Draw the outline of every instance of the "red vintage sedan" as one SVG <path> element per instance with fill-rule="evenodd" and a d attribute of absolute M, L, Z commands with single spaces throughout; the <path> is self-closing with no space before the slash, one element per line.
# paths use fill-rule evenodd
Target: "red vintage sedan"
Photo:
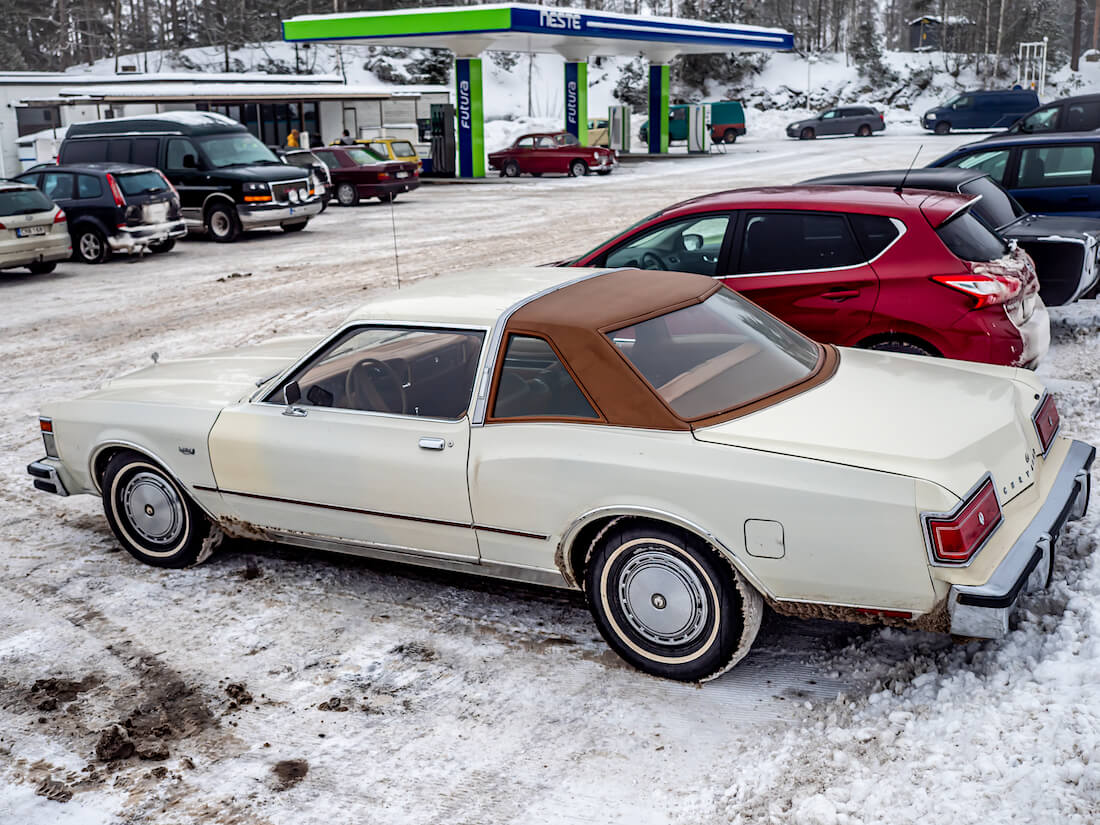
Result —
<path fill-rule="evenodd" d="M 1038 281 L 1032 260 L 971 214 L 974 196 L 917 190 L 802 185 L 728 191 L 685 201 L 655 214 L 572 262 L 576 266 L 634 267 L 692 272 L 717 278 L 809 336 L 826 343 L 1034 368 L 1050 344 L 1048 312 L 1038 295 Z"/>
<path fill-rule="evenodd" d="M 609 174 L 617 163 L 614 152 L 606 148 L 582 146 L 572 133 L 563 132 L 527 134 L 517 138 L 511 147 L 488 155 L 489 167 L 499 170 L 502 176 L 515 177 L 527 172 L 536 177 L 546 173 L 558 173 L 578 177 L 593 171 L 601 175 Z"/>
<path fill-rule="evenodd" d="M 360 199 L 376 197 L 383 202 L 395 200 L 398 195 L 418 188 L 420 182 L 416 163 L 381 159 L 365 147 L 334 145 L 310 150 L 329 168 L 336 199 L 343 206 L 353 206 L 359 203 Z"/>

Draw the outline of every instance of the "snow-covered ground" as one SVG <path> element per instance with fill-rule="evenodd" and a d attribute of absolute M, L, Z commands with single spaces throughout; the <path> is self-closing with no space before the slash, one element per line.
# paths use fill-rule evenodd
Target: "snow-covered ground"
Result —
<path fill-rule="evenodd" d="M 1096 558 L 1100 504 L 1068 531 L 1050 593 L 1029 597 L 1014 633 L 1002 641 L 956 645 L 948 637 L 771 617 L 749 657 L 729 674 L 700 688 L 660 681 L 627 668 L 605 648 L 580 597 L 260 544 L 236 542 L 195 570 L 163 571 L 140 565 L 118 548 L 93 497 L 60 498 L 33 492 L 23 466 L 42 454 L 35 416 L 42 402 L 91 390 L 108 377 L 147 364 L 153 350 L 167 358 L 260 340 L 275 334 L 324 333 L 367 296 L 395 286 L 389 208 L 330 209 L 301 234 L 257 233 L 232 246 L 189 240 L 165 255 L 92 267 L 65 263 L 54 275 L 0 277 L 0 361 L 5 381 L 0 400 L 0 822 L 22 825 L 393 823 L 797 823 L 1095 823 L 1100 815 L 1100 569 Z M 402 280 L 430 277 L 477 265 L 540 262 L 583 250 L 673 200 L 727 187 L 795 181 L 828 172 L 906 165 L 920 144 L 929 160 L 962 141 L 895 130 L 869 140 L 775 141 L 751 134 L 723 155 L 622 167 L 609 177 L 524 179 L 491 185 L 426 186 L 394 204 Z M 1066 433 L 1100 443 L 1100 307 L 1089 301 L 1053 311 L 1053 345 L 1040 372 L 1057 394 Z M 96 756 L 102 730 L 124 723 L 139 753 L 110 762 Z"/>

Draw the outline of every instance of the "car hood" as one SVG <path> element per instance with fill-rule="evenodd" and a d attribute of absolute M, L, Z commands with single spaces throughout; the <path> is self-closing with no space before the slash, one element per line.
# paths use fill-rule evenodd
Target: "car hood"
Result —
<path fill-rule="evenodd" d="M 1045 215 L 1026 215 L 998 230 L 1007 237 L 1018 240 L 1041 240 L 1055 238 L 1062 238 L 1086 241 L 1088 237 L 1100 239 L 1100 219 L 1082 217 Z"/>
<path fill-rule="evenodd" d="M 308 178 L 309 170 L 283 164 L 259 164 L 253 165 L 224 167 L 210 171 L 223 179 L 238 180 L 242 182 L 261 182 L 275 183 Z"/>
<path fill-rule="evenodd" d="M 801 128 L 808 125 L 815 124 L 818 122 L 816 118 L 809 119 L 792 122 L 786 128 L 789 130 Z"/>
<path fill-rule="evenodd" d="M 236 402 L 255 391 L 262 382 L 280 372 L 308 350 L 318 340 L 313 337 L 287 337 L 252 346 L 181 359 L 162 359 L 155 364 L 109 381 L 99 390 L 86 397 L 87 400 L 118 401 L 185 406 L 214 406 L 220 408 Z"/>
<path fill-rule="evenodd" d="M 1029 486 L 1034 477 L 1030 412 L 1036 401 L 1034 380 L 1013 380 L 1021 371 L 972 363 L 842 348 L 837 372 L 821 385 L 763 410 L 713 426 L 696 429 L 694 435 L 702 441 L 797 456 L 923 479 L 936 483 L 961 498 L 990 470 L 1003 504 Z"/>

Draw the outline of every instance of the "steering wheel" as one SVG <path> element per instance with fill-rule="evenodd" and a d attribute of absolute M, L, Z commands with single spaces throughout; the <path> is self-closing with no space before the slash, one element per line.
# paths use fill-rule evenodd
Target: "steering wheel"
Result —
<path fill-rule="evenodd" d="M 359 361 L 348 372 L 345 379 L 345 388 L 346 398 L 356 409 L 381 412 L 405 413 L 407 404 L 405 390 L 401 380 L 389 364 L 377 359 L 367 358 Z"/>
<path fill-rule="evenodd" d="M 653 251 L 645 251 L 641 257 L 641 268 L 649 270 L 667 270 L 668 268 L 662 258 Z"/>

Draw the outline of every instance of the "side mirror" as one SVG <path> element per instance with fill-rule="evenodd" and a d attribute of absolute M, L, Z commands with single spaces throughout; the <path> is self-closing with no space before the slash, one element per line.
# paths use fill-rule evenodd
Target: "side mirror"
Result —
<path fill-rule="evenodd" d="M 295 381 L 293 381 L 283 386 L 283 398 L 284 402 L 288 407 L 298 403 L 301 398 L 301 390 L 299 384 Z"/>
<path fill-rule="evenodd" d="M 704 241 L 703 236 L 693 233 L 682 235 L 682 242 L 683 246 L 686 251 L 696 251 L 703 247 Z"/>
<path fill-rule="evenodd" d="M 182 168 L 193 169 L 197 168 L 197 160 L 195 155 L 191 154 L 185 154 L 182 159 Z"/>

